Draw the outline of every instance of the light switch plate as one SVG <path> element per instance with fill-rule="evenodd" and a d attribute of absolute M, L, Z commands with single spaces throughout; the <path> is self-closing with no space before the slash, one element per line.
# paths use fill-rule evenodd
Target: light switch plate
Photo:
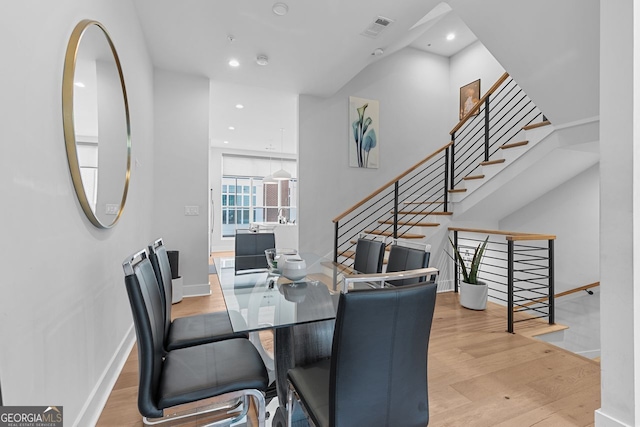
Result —
<path fill-rule="evenodd" d="M 195 216 L 199 215 L 199 206 L 185 206 L 185 215 L 188 216 Z"/>

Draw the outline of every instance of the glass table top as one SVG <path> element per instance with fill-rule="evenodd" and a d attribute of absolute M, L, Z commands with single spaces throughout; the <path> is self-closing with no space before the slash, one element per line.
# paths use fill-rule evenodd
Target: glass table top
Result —
<path fill-rule="evenodd" d="M 234 332 L 262 330 L 331 319 L 335 318 L 337 309 L 342 276 L 342 271 L 329 260 L 316 255 L 303 253 L 299 256 L 306 261 L 308 275 L 300 281 L 294 282 L 282 276 L 274 274 L 267 270 L 256 270 L 235 273 L 234 257 L 214 259 L 216 270 Z"/>

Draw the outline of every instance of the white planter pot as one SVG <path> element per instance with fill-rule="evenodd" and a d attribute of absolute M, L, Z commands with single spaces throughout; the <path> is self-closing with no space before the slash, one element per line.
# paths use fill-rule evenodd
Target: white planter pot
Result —
<path fill-rule="evenodd" d="M 460 284 L 460 303 L 463 307 L 475 310 L 485 310 L 488 296 L 488 284 L 481 282 L 477 284 L 470 284 L 463 281 Z"/>

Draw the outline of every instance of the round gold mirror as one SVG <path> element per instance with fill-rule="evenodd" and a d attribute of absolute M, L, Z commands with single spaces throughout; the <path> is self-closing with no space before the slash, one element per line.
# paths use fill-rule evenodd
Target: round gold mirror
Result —
<path fill-rule="evenodd" d="M 67 156 L 74 188 L 83 210 L 92 224 L 100 228 L 111 228 L 122 215 L 127 195 L 129 182 L 131 149 L 129 109 L 123 75 L 119 59 L 112 40 L 103 25 L 94 20 L 83 20 L 75 27 L 70 38 L 66 53 L 63 78 L 63 122 Z"/>

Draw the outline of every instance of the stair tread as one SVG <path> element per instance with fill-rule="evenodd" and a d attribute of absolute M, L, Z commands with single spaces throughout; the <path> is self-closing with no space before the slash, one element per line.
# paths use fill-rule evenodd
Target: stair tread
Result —
<path fill-rule="evenodd" d="M 505 144 L 500 147 L 502 149 L 506 149 L 518 147 L 523 146 L 528 144 L 529 142 L 528 140 L 524 140 L 524 141 L 515 142 L 513 143 Z"/>
<path fill-rule="evenodd" d="M 525 130 L 529 130 L 544 126 L 551 124 L 550 121 L 546 120 L 538 123 L 528 125 L 523 127 L 522 129 Z"/>
<path fill-rule="evenodd" d="M 371 234 L 380 235 L 388 237 L 393 236 L 393 232 L 386 231 L 372 230 L 366 230 L 365 233 Z M 426 237 L 425 235 L 406 233 L 405 233 L 398 236 L 399 237 L 410 239 L 417 239 Z"/>
<path fill-rule="evenodd" d="M 353 274 L 354 272 L 353 268 L 348 266 L 343 265 L 338 262 L 329 261 L 325 261 L 320 263 L 322 266 L 330 268 L 334 268 L 334 267 L 338 268 L 340 273 Z"/>
<path fill-rule="evenodd" d="M 459 188 L 455 189 L 451 189 L 447 191 L 450 193 L 460 193 L 465 192 L 468 190 L 465 188 Z"/>
<path fill-rule="evenodd" d="M 351 259 L 354 259 L 355 257 L 355 251 L 349 250 L 348 250 L 341 253 L 340 256 Z M 387 260 L 385 259 L 383 259 L 383 264 L 385 264 L 386 266 Z M 347 268 L 349 267 L 344 267 Z"/>
<path fill-rule="evenodd" d="M 433 211 L 421 211 L 405 210 L 402 210 L 398 211 L 399 216 L 400 215 L 452 215 L 453 213 L 454 212 Z M 393 214 L 393 211 L 391 211 L 390 214 Z"/>
<path fill-rule="evenodd" d="M 471 175 L 463 178 L 463 180 L 473 180 L 482 179 L 486 176 L 483 174 L 479 174 L 481 175 Z"/>
<path fill-rule="evenodd" d="M 480 165 L 485 166 L 497 164 L 504 163 L 505 161 L 505 159 L 494 159 L 496 160 L 485 161 L 480 163 Z"/>
<path fill-rule="evenodd" d="M 441 225 L 438 223 L 429 222 L 413 221 L 398 221 L 398 225 L 409 226 L 431 227 L 435 227 Z M 383 224 L 393 224 L 393 220 L 379 220 L 378 223 Z"/>

